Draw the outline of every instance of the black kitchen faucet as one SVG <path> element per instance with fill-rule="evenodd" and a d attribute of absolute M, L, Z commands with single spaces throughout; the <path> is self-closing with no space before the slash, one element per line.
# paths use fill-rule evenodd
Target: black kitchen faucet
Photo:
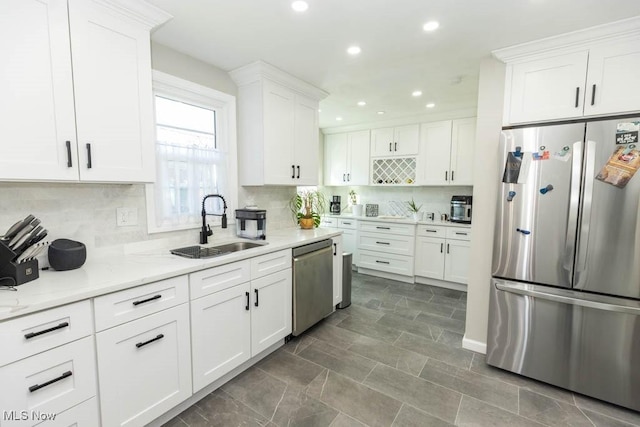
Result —
<path fill-rule="evenodd" d="M 202 203 L 202 209 L 201 213 L 202 217 L 202 229 L 200 233 L 200 244 L 208 244 L 208 236 L 212 236 L 212 231 L 209 225 L 206 224 L 206 215 L 217 216 L 222 216 L 222 228 L 227 228 L 227 218 L 226 213 L 227 205 L 224 197 L 218 194 L 209 194 L 204 197 Z M 216 197 L 222 199 L 223 205 L 223 213 L 221 214 L 207 213 L 205 207 L 205 203 L 207 199 L 212 197 Z"/>

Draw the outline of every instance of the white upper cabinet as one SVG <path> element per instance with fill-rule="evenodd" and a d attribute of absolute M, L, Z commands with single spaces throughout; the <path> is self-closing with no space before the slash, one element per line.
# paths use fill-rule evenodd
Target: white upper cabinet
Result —
<path fill-rule="evenodd" d="M 567 34 L 494 51 L 494 56 L 506 63 L 505 101 L 503 121 L 505 125 L 627 113 L 640 111 L 640 74 L 637 70 L 640 66 L 640 18 L 636 17 Z"/>
<path fill-rule="evenodd" d="M 419 125 L 415 124 L 391 128 L 381 128 L 371 130 L 371 157 L 398 156 L 416 155 L 418 153 L 419 137 Z"/>
<path fill-rule="evenodd" d="M 469 118 L 456 120 L 427 123 L 421 125 L 420 134 L 420 153 L 418 157 L 417 174 L 417 184 L 422 185 L 473 185 L 473 161 L 476 127 L 476 118 Z"/>
<path fill-rule="evenodd" d="M 151 182 L 154 178 L 154 125 L 152 109 L 151 70 L 149 32 L 154 27 L 166 21 L 170 16 L 146 3 L 126 3 L 116 0 L 94 1 L 62 0 L 10 0 L 0 15 L 0 53 L 4 59 L 0 83 L 0 108 L 3 118 L 0 128 L 0 180 L 74 180 L 112 182 Z"/>
<path fill-rule="evenodd" d="M 304 82 L 266 63 L 259 61 L 235 70 L 230 73 L 238 87 L 239 134 L 238 143 L 239 176 L 241 185 L 318 185 L 319 159 L 319 142 L 318 109 L 319 101 L 329 94 Z"/>
<path fill-rule="evenodd" d="M 355 132 L 336 134 L 330 134 L 325 136 L 324 166 L 324 184 L 334 186 L 345 186 L 368 185 L 369 181 L 369 151 L 370 135 L 368 130 Z"/>

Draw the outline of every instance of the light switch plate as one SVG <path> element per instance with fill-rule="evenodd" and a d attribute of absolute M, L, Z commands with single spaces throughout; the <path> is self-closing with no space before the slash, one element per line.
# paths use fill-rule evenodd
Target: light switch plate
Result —
<path fill-rule="evenodd" d="M 116 210 L 117 226 L 134 226 L 138 224 L 138 208 L 129 208 L 123 207 L 121 208 L 117 208 Z"/>

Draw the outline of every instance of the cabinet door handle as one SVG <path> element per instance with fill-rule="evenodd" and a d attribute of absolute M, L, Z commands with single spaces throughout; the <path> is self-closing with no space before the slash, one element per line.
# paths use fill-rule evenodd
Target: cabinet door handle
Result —
<path fill-rule="evenodd" d="M 447 254 L 451 253 L 449 252 L 450 246 L 450 245 L 451 244 L 447 244 Z"/>
<path fill-rule="evenodd" d="M 89 143 L 86 144 L 87 156 L 88 156 L 87 161 L 87 168 L 90 169 L 92 168 L 92 163 L 91 148 L 91 144 Z"/>
<path fill-rule="evenodd" d="M 445 244 L 441 243 L 440 248 L 440 253 L 443 253 L 443 245 Z"/>
<path fill-rule="evenodd" d="M 346 174 L 343 174 L 343 182 L 346 182 Z"/>
<path fill-rule="evenodd" d="M 250 294 L 249 292 L 245 292 L 246 298 L 246 304 L 245 308 L 248 312 L 250 308 Z"/>
<path fill-rule="evenodd" d="M 70 168 L 72 167 L 71 145 L 71 141 L 66 141 L 67 159 L 67 167 Z"/>
<path fill-rule="evenodd" d="M 382 264 L 389 264 L 391 263 L 387 261 L 383 261 L 377 260 L 374 262 Z"/>
<path fill-rule="evenodd" d="M 452 169 L 451 174 L 451 180 L 453 183 L 454 179 L 454 172 Z"/>
<path fill-rule="evenodd" d="M 135 306 L 145 303 L 150 302 L 154 300 L 160 299 L 163 296 L 159 294 L 152 297 L 142 300 L 138 300 L 133 302 L 132 304 Z"/>
<path fill-rule="evenodd" d="M 596 85 L 597 84 L 593 84 L 592 87 L 592 92 L 591 105 L 592 107 L 595 103 Z"/>
<path fill-rule="evenodd" d="M 389 145 L 389 150 L 391 153 L 392 149 L 392 142 L 390 142 Z"/>
<path fill-rule="evenodd" d="M 292 167 L 292 177 L 290 178 L 295 179 L 295 165 L 290 166 Z"/>
<path fill-rule="evenodd" d="M 376 229 L 379 229 L 390 230 L 390 227 L 388 227 L 376 226 Z"/>
<path fill-rule="evenodd" d="M 297 179 L 300 179 L 300 167 L 299 165 L 295 168 L 297 168 Z"/>
<path fill-rule="evenodd" d="M 395 142 L 394 145 L 394 151 L 397 151 L 397 142 Z"/>
<path fill-rule="evenodd" d="M 336 256 L 337 254 L 337 244 L 335 243 L 333 244 L 334 248 L 333 255 Z"/>
<path fill-rule="evenodd" d="M 257 308 L 259 305 L 259 291 L 260 290 L 256 289 L 253 291 L 255 292 L 255 296 L 256 300 L 254 304 Z"/>
<path fill-rule="evenodd" d="M 578 108 L 579 104 L 579 94 L 580 88 L 578 87 L 576 87 L 575 105 L 575 108 Z"/>
<path fill-rule="evenodd" d="M 34 332 L 28 333 L 24 335 L 25 339 L 29 339 L 57 330 L 62 329 L 69 326 L 69 322 L 63 322 L 53 327 L 36 332 Z"/>
<path fill-rule="evenodd" d="M 29 392 L 33 392 L 40 389 L 69 377 L 72 376 L 72 371 L 67 371 L 62 374 L 62 375 L 58 377 L 41 384 L 36 384 L 32 386 L 29 387 Z"/>
<path fill-rule="evenodd" d="M 387 242 L 376 241 L 376 244 L 385 245 L 391 245 L 389 244 L 391 243 Z"/>
<path fill-rule="evenodd" d="M 156 336 L 156 337 L 144 342 L 142 342 L 136 343 L 136 347 L 139 348 L 140 348 L 147 345 L 151 343 L 159 340 L 165 337 L 163 334 L 160 334 Z"/>
<path fill-rule="evenodd" d="M 347 173 L 347 181 L 350 182 L 350 173 Z"/>

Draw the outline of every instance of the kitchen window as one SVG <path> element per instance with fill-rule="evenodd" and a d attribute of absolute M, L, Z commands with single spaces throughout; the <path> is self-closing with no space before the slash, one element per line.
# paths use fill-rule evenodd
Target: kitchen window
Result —
<path fill-rule="evenodd" d="M 154 96 L 156 127 L 156 182 L 147 186 L 147 212 L 149 232 L 158 232 L 197 228 L 201 226 L 201 201 L 206 194 L 222 194 L 227 201 L 228 211 L 232 212 L 237 191 L 236 171 L 235 124 L 235 97 L 209 88 L 162 73 L 154 71 Z M 208 217 L 207 222 L 212 225 L 220 225 L 220 217 Z M 222 206 L 207 206 L 207 212 L 222 212 Z"/>

